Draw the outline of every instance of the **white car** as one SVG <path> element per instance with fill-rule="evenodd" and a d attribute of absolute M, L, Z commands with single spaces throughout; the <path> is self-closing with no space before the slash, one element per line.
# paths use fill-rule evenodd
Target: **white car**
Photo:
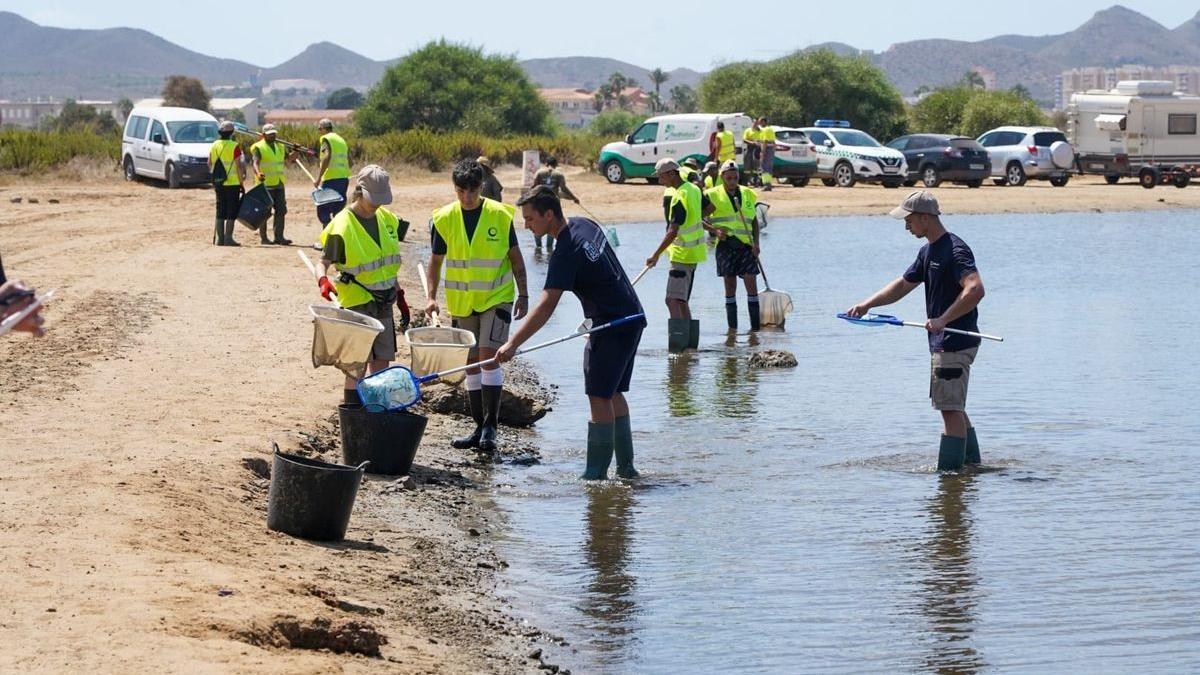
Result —
<path fill-rule="evenodd" d="M 132 181 L 141 176 L 163 180 L 173 189 L 185 184 L 209 183 L 212 179 L 207 164 L 211 144 L 218 138 L 218 123 L 215 117 L 204 111 L 186 108 L 166 107 L 145 107 L 132 109 L 123 132 L 121 166 L 126 180 Z"/>
<path fill-rule="evenodd" d="M 1022 186 L 1028 179 L 1047 180 L 1055 187 L 1065 186 L 1075 165 L 1075 152 L 1062 131 L 1053 127 L 1033 127 L 1003 126 L 984 133 L 977 140 L 988 152 L 991 163 L 991 174 L 996 185 Z"/>
<path fill-rule="evenodd" d="M 826 186 L 851 187 L 858 181 L 877 182 L 888 188 L 898 188 L 907 177 L 907 165 L 904 155 L 898 151 L 884 146 L 865 132 L 850 128 L 849 122 L 837 120 L 817 120 L 814 126 L 801 129 L 815 147 L 817 158 L 817 175 Z"/>

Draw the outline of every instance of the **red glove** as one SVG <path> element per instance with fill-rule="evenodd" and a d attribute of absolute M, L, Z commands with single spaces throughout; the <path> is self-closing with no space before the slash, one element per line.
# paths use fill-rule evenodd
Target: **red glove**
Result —
<path fill-rule="evenodd" d="M 406 329 L 409 325 L 411 321 L 411 316 L 410 309 L 406 301 L 404 290 L 400 288 L 397 295 L 396 304 L 397 308 L 400 312 L 401 316 L 401 329 Z"/>
<path fill-rule="evenodd" d="M 331 295 L 337 295 L 333 284 L 327 276 L 321 276 L 318 280 L 318 288 L 319 286 L 321 296 L 327 301 L 332 300 Z"/>

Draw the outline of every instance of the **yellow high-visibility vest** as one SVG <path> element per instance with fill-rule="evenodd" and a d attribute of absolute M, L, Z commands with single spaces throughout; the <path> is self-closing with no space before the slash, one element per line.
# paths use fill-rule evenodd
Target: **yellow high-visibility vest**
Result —
<path fill-rule="evenodd" d="M 704 243 L 704 231 L 702 223 L 702 194 L 700 188 L 689 182 L 683 182 L 676 188 L 671 204 L 671 210 L 674 210 L 676 204 L 683 204 L 687 215 L 684 222 L 679 228 L 677 236 L 667 250 L 669 258 L 672 262 L 687 263 L 700 263 L 707 259 L 707 252 Z"/>
<path fill-rule="evenodd" d="M 466 317 L 515 300 L 515 283 L 510 260 L 508 256 L 510 235 L 515 207 L 484 198 L 482 214 L 471 239 L 467 239 L 461 204 L 457 200 L 434 211 L 432 215 L 433 226 L 448 247 L 444 263 L 447 307 L 453 317 Z"/>
<path fill-rule="evenodd" d="M 334 284 L 341 306 L 350 308 L 364 304 L 372 300 L 374 296 L 367 290 L 382 292 L 394 287 L 401 263 L 400 247 L 398 231 L 399 221 L 396 215 L 381 206 L 375 213 L 380 239 L 378 243 L 368 234 L 355 215 L 352 208 L 347 207 L 338 213 L 322 231 L 318 240 L 323 246 L 329 235 L 339 235 L 343 241 L 345 252 L 345 262 L 334 264 L 338 270 L 353 276 L 357 282 L 344 283 L 335 279 Z"/>
<path fill-rule="evenodd" d="M 218 162 L 225 167 L 226 175 L 221 185 L 228 186 L 237 186 L 241 184 L 236 166 L 235 151 L 238 146 L 237 141 L 222 139 L 215 140 L 210 148 L 209 160 L 215 170 Z"/>
<path fill-rule="evenodd" d="M 320 140 L 328 143 L 329 162 L 321 177 L 321 181 L 343 178 L 349 178 L 351 172 L 348 153 L 348 143 L 340 136 L 332 131 L 323 135 Z M 325 146 L 321 144 L 321 150 L 325 152 Z"/>
<path fill-rule="evenodd" d="M 287 150 L 283 144 L 276 141 L 274 150 L 265 139 L 261 139 L 251 146 L 251 151 L 258 150 L 259 158 L 259 171 L 264 175 L 262 182 L 269 188 L 281 186 L 285 183 L 285 176 L 284 172 Z"/>
<path fill-rule="evenodd" d="M 718 157 L 718 162 L 723 163 L 728 160 L 735 158 L 736 151 L 734 135 L 732 131 L 727 130 L 717 133 L 717 137 L 719 142 Z"/>
<path fill-rule="evenodd" d="M 741 216 L 734 208 L 733 203 L 723 185 L 704 191 L 715 208 L 709 217 L 709 221 L 712 225 L 729 233 L 748 245 L 753 245 L 753 236 L 752 223 L 756 213 L 756 196 L 752 189 L 742 186 L 738 186 L 741 193 Z"/>

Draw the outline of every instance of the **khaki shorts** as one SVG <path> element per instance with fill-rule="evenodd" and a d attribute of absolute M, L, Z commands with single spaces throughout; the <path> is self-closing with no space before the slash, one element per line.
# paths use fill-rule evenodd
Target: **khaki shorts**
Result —
<path fill-rule="evenodd" d="M 671 262 L 668 279 L 666 286 L 666 300 L 681 300 L 685 302 L 689 301 L 694 281 L 694 277 L 697 265 L 693 263 L 687 263 Z"/>
<path fill-rule="evenodd" d="M 375 318 L 383 324 L 384 330 L 376 336 L 371 350 L 370 359 L 375 360 L 394 361 L 396 357 L 396 336 L 393 311 L 394 302 L 380 302 L 373 300 L 364 304 L 348 308 L 353 311 Z"/>
<path fill-rule="evenodd" d="M 931 354 L 930 396 L 932 407 L 940 411 L 965 411 L 970 370 L 979 347 L 953 352 L 935 352 Z"/>
<path fill-rule="evenodd" d="M 478 348 L 497 349 L 508 340 L 510 326 L 512 319 L 513 303 L 502 303 L 482 312 L 465 317 L 454 317 L 452 323 L 453 327 L 467 330 L 476 336 L 476 349 L 472 349 L 470 358 L 475 361 Z"/>

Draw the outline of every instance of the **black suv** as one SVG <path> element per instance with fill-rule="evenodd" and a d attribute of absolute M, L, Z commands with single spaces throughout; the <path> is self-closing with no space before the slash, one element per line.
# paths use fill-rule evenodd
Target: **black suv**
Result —
<path fill-rule="evenodd" d="M 886 145 L 903 153 L 909 170 L 904 185 L 911 187 L 919 180 L 928 188 L 936 187 L 944 181 L 964 184 L 971 188 L 978 188 L 990 174 L 990 159 L 988 153 L 975 139 L 943 134 L 915 134 L 899 137 Z"/>

